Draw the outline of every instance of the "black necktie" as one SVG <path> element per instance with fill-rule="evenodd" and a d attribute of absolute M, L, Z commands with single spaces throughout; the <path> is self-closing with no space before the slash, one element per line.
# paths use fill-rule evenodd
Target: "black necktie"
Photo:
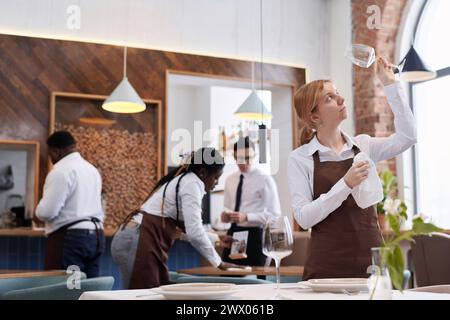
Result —
<path fill-rule="evenodd" d="M 234 211 L 237 212 L 238 212 L 240 208 L 241 198 L 242 191 L 243 179 L 244 177 L 242 173 L 240 176 L 240 178 L 236 193 L 236 198 Z"/>

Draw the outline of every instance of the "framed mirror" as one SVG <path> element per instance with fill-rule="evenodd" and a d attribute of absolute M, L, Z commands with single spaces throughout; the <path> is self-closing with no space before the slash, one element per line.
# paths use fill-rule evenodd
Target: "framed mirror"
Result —
<path fill-rule="evenodd" d="M 31 222 L 38 200 L 39 172 L 39 141 L 0 140 L 0 228 L 10 228 L 30 226 Z"/>

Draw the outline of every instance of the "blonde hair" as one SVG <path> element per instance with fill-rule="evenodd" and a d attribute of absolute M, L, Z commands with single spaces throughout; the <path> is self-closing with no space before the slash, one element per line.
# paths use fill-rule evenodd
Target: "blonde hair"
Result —
<path fill-rule="evenodd" d="M 316 132 L 315 126 L 311 120 L 311 116 L 312 112 L 317 105 L 317 103 L 320 93 L 323 91 L 325 83 L 331 82 L 331 80 L 316 80 L 311 82 L 300 87 L 294 94 L 294 105 L 296 112 L 298 116 L 301 120 L 300 141 L 300 145 L 306 144 L 310 142 L 313 138 Z"/>

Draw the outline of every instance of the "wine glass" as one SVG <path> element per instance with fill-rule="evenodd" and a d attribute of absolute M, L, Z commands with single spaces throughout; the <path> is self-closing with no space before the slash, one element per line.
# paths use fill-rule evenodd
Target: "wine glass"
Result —
<path fill-rule="evenodd" d="M 363 44 L 349 44 L 346 49 L 345 56 L 354 64 L 359 66 L 363 68 L 368 68 L 375 62 L 376 58 L 375 50 L 373 47 Z M 400 73 L 402 66 L 396 65 L 390 65 L 394 69 L 394 73 Z"/>
<path fill-rule="evenodd" d="M 291 254 L 293 249 L 293 234 L 290 222 L 287 216 L 282 216 L 275 221 L 271 221 L 266 224 L 263 233 L 263 252 L 266 256 L 275 259 L 277 288 L 274 299 L 285 299 L 279 294 L 280 284 L 280 265 L 281 259 Z"/>

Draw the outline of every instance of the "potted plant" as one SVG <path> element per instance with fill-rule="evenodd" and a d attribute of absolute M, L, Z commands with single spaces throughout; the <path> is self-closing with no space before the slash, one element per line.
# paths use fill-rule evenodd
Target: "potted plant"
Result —
<path fill-rule="evenodd" d="M 407 208 L 404 202 L 400 200 L 400 205 L 397 201 L 391 202 L 390 199 L 394 199 L 397 191 L 397 177 L 390 170 L 386 170 L 379 174 L 382 185 L 383 191 L 383 200 L 377 204 L 378 221 L 381 229 L 386 229 L 386 213 L 385 204 L 389 207 L 394 205 L 397 206 L 401 206 L 402 210 L 406 213 Z"/>
<path fill-rule="evenodd" d="M 431 223 L 425 222 L 424 216 L 416 215 L 412 221 L 412 229 L 408 230 L 401 230 L 401 226 L 407 220 L 406 208 L 399 199 L 386 198 L 384 210 L 389 227 L 393 233 L 386 235 L 380 248 L 372 248 L 372 275 L 369 280 L 370 299 L 390 299 L 392 286 L 396 289 L 402 291 L 403 289 L 403 279 L 405 268 L 404 260 L 400 245 L 401 241 L 414 241 L 413 237 L 417 235 L 429 234 L 433 232 L 443 232 L 440 228 Z"/>

